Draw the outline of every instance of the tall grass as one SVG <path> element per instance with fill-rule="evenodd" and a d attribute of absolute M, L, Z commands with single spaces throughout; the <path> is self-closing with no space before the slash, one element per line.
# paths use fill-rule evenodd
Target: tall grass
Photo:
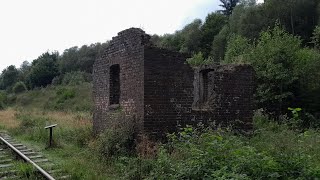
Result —
<path fill-rule="evenodd" d="M 108 165 L 100 159 L 100 155 L 88 145 L 94 141 L 91 126 L 91 115 L 88 113 L 76 113 L 56 112 L 52 112 L 32 110 L 33 111 L 20 111 L 15 113 L 15 119 L 19 122 L 19 126 L 12 128 L 8 128 L 9 132 L 26 144 L 34 147 L 42 152 L 56 163 L 66 172 L 72 176 L 72 179 L 110 179 L 114 173 L 110 173 L 104 169 Z M 53 124 L 58 122 L 58 126 L 54 130 L 53 134 L 55 146 L 48 149 L 48 140 L 49 132 L 44 127 L 49 124 Z"/>
<path fill-rule="evenodd" d="M 169 141 L 163 144 L 158 146 L 157 155 L 153 157 L 140 156 L 137 154 L 134 156 L 118 155 L 117 159 L 114 163 L 118 173 L 122 175 L 123 179 L 316 179 L 320 178 L 320 131 L 313 129 L 309 129 L 305 130 L 297 129 L 291 124 L 276 122 L 261 114 L 257 113 L 254 118 L 255 129 L 253 134 L 249 136 L 242 136 L 227 129 L 223 129 L 214 127 L 189 127 L 183 128 L 180 132 L 168 135 Z"/>
<path fill-rule="evenodd" d="M 11 104 L 17 107 L 22 107 L 25 109 L 35 109 L 33 108 L 39 109 L 52 111 L 52 110 L 77 112 L 79 111 L 84 112 L 82 111 L 90 112 L 93 106 L 91 93 L 92 85 L 89 83 L 84 83 L 80 85 L 68 86 L 50 86 L 43 88 L 37 89 L 19 94 L 15 96 L 15 100 Z"/>
<path fill-rule="evenodd" d="M 297 129 L 290 123 L 280 123 L 258 113 L 254 118 L 254 131 L 249 137 L 236 134 L 230 130 L 213 127 L 193 127 L 189 126 L 174 134 L 168 135 L 168 141 L 162 144 L 151 142 L 147 137 L 134 141 L 135 131 L 132 125 L 119 114 L 119 120 L 114 119 L 115 124 L 101 135 L 96 137 L 92 135 L 91 122 L 91 113 L 77 113 L 38 111 L 22 111 L 15 113 L 18 124 L 9 131 L 21 139 L 36 145 L 50 157 L 54 158 L 64 170 L 71 174 L 73 179 L 313 179 L 320 178 L 320 132 L 315 129 Z M 59 123 L 58 127 L 53 131 L 57 147 L 47 149 L 48 133 L 43 127 L 49 123 Z"/>

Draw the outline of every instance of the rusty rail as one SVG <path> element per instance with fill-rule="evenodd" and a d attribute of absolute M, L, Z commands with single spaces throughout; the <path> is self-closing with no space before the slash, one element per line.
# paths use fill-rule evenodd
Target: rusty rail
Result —
<path fill-rule="evenodd" d="M 0 140 L 6 145 L 20 157 L 25 161 L 28 163 L 32 164 L 46 179 L 51 180 L 55 180 L 52 176 L 39 166 L 29 158 L 21 152 L 10 143 L 2 137 L 0 135 Z"/>

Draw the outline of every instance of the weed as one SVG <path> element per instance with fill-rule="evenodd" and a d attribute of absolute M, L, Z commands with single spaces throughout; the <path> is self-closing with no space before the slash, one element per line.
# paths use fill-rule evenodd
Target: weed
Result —
<path fill-rule="evenodd" d="M 126 123 L 117 123 L 113 125 L 115 127 L 108 128 L 102 133 L 100 134 L 98 139 L 97 141 L 96 148 L 101 156 L 101 157 L 106 158 L 110 158 L 114 156 L 123 155 L 127 155 L 131 154 L 134 149 L 135 143 L 134 137 L 135 135 L 135 131 L 133 122 L 127 118 L 123 118 L 126 120 Z"/>
<path fill-rule="evenodd" d="M 19 162 L 14 164 L 14 165 L 16 168 L 14 169 L 17 169 L 17 174 L 20 178 L 34 180 L 42 180 L 45 178 L 40 177 L 37 171 L 36 170 L 31 164 L 23 162 Z"/>
<path fill-rule="evenodd" d="M 43 128 L 46 123 L 59 123 L 54 132 L 54 136 L 59 144 L 58 148 L 42 150 L 60 163 L 62 168 L 75 179 L 106 179 L 110 178 L 121 179 L 313 179 L 320 178 L 320 132 L 311 128 L 298 131 L 285 121 L 277 121 L 270 119 L 261 112 L 257 112 L 254 117 L 254 133 L 250 136 L 235 135 L 233 131 L 215 127 L 195 126 L 197 127 L 187 126 L 182 128 L 180 132 L 168 135 L 168 141 L 163 144 L 153 142 L 146 136 L 141 135 L 138 141 L 135 140 L 136 134 L 135 120 L 126 117 L 120 109 L 114 113 L 106 131 L 95 139 L 91 133 L 91 113 L 76 113 L 36 111 L 24 111 L 16 113 L 20 128 L 14 128 L 9 132 L 13 132 L 21 139 L 43 146 L 47 141 L 48 133 Z"/>

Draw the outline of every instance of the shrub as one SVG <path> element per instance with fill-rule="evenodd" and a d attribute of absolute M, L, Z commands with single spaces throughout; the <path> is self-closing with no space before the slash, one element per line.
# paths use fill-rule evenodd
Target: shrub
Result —
<path fill-rule="evenodd" d="M 22 113 L 18 113 L 14 116 L 20 121 L 19 127 L 17 128 L 11 129 L 11 132 L 16 135 L 26 135 L 25 137 L 29 140 L 35 141 L 38 142 L 47 143 L 48 141 L 48 133 L 46 129 L 44 129 L 44 128 L 49 120 L 48 118 L 40 117 L 35 117 L 30 114 Z"/>
<path fill-rule="evenodd" d="M 62 76 L 61 75 L 59 76 L 54 77 L 51 84 L 55 86 L 60 85 L 62 82 Z"/>
<path fill-rule="evenodd" d="M 97 142 L 97 149 L 102 158 L 110 158 L 113 156 L 123 155 L 132 154 L 130 153 L 134 150 L 135 144 L 134 138 L 135 136 L 135 128 L 134 119 L 129 117 L 125 116 L 123 112 L 119 111 L 120 112 L 113 113 L 109 119 L 112 122 L 109 122 L 108 126 L 104 132 L 99 135 Z"/>
<path fill-rule="evenodd" d="M 57 129 L 59 133 L 57 138 L 64 141 L 64 142 L 71 143 L 72 143 L 78 146 L 79 147 L 85 147 L 91 139 L 93 137 L 92 135 L 92 131 L 91 127 L 72 128 L 57 127 L 59 128 Z"/>
<path fill-rule="evenodd" d="M 17 94 L 27 91 L 27 87 L 26 86 L 23 82 L 20 81 L 16 83 L 13 87 L 13 91 L 16 95 Z"/>
<path fill-rule="evenodd" d="M 200 52 L 196 54 L 195 54 L 190 58 L 187 59 L 187 62 L 190 66 L 195 67 L 199 66 L 204 65 L 212 64 L 213 63 L 213 59 L 210 57 L 206 59 L 204 58 L 202 53 Z"/>
<path fill-rule="evenodd" d="M 261 114 L 258 118 L 259 126 L 252 138 L 237 136 L 231 132 L 223 130 L 201 129 L 191 127 L 187 127 L 177 134 L 170 134 L 168 143 L 160 147 L 158 155 L 155 160 L 148 176 L 156 179 L 284 179 L 311 179 L 320 177 L 319 160 L 319 155 L 318 150 L 320 147 L 316 140 L 319 135 L 312 131 L 301 133 L 291 130 L 287 126 L 272 122 Z"/>
<path fill-rule="evenodd" d="M 6 109 L 5 108 L 5 104 L 2 102 L 0 102 L 0 110 Z"/>
<path fill-rule="evenodd" d="M 73 71 L 75 72 L 69 72 L 64 75 L 61 83 L 64 85 L 77 85 L 81 84 L 85 82 L 91 82 L 92 78 L 91 79 L 91 74 L 83 72 L 77 71 Z"/>
<path fill-rule="evenodd" d="M 55 95 L 49 98 L 47 102 L 45 103 L 44 108 L 44 109 L 63 110 L 70 110 L 70 107 L 66 107 L 69 106 L 73 106 L 75 105 L 70 102 L 75 98 L 76 94 L 76 92 L 74 88 L 70 87 L 58 87 L 57 89 L 56 87 Z"/>
<path fill-rule="evenodd" d="M 59 99 L 58 102 L 64 102 L 66 100 L 71 99 L 75 97 L 75 90 L 72 88 L 60 88 L 56 93 L 59 98 L 57 99 Z"/>
<path fill-rule="evenodd" d="M 4 91 L 0 91 L 0 110 L 5 108 L 5 107 L 7 103 L 8 98 L 6 92 Z"/>
<path fill-rule="evenodd" d="M 7 104 L 10 104 L 8 105 L 13 104 L 16 102 L 17 98 L 17 96 L 13 94 L 8 94 L 7 97 Z"/>
<path fill-rule="evenodd" d="M 7 101 L 7 93 L 4 91 L 0 91 L 0 101 L 6 103 Z"/>

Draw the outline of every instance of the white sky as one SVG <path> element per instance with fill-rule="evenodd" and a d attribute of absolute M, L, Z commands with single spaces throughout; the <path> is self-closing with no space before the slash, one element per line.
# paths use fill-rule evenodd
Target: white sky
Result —
<path fill-rule="evenodd" d="M 140 27 L 150 34 L 157 34 L 172 33 L 176 30 L 181 29 L 185 24 L 190 23 L 193 19 L 198 18 L 204 19 L 207 14 L 219 9 L 220 0 L 116 0 L 0 0 L 0 71 L 10 65 L 15 65 L 19 67 L 21 63 L 25 60 L 31 61 L 48 50 L 52 51 L 57 50 L 61 53 L 66 49 L 75 46 L 79 46 L 99 42 L 104 42 L 114 36 L 120 31 L 132 27 Z"/>

